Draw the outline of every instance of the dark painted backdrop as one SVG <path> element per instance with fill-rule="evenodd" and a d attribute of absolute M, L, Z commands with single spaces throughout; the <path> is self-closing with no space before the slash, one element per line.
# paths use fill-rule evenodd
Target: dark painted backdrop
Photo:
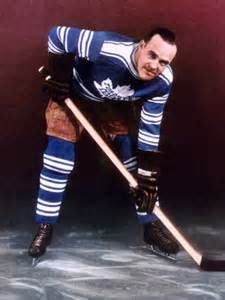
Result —
<path fill-rule="evenodd" d="M 0 0 L 0 38 L 1 42 L 0 53 L 1 116 L 0 120 L 1 154 L 1 193 L 5 195 L 5 205 L 9 199 L 18 199 L 24 195 L 34 198 L 40 163 L 40 155 L 45 143 L 43 116 L 44 104 L 40 99 L 40 82 L 37 72 L 37 68 L 46 61 L 46 53 L 47 33 L 51 26 L 56 24 L 77 26 L 100 30 L 111 30 L 134 36 L 139 38 L 154 26 L 167 26 L 176 31 L 179 45 L 179 52 L 173 67 L 176 69 L 174 90 L 168 106 L 163 127 L 163 135 L 162 142 L 166 153 L 167 161 L 163 171 L 162 184 L 164 188 L 164 194 L 173 197 L 182 195 L 191 202 L 194 197 L 201 207 L 204 203 L 204 199 L 213 200 L 212 204 L 223 200 L 223 196 L 225 189 L 225 139 L 224 135 L 225 121 L 224 72 L 225 66 L 225 39 L 224 35 L 225 21 L 224 17 L 225 5 L 224 0 L 185 0 L 181 1 L 169 0 L 126 0 L 122 1 L 114 0 L 41 0 L 37 1 L 29 0 Z M 94 175 L 95 159 L 92 158 L 90 173 Z M 81 171 L 80 182 L 86 178 Z M 97 151 L 91 143 L 93 152 Z"/>

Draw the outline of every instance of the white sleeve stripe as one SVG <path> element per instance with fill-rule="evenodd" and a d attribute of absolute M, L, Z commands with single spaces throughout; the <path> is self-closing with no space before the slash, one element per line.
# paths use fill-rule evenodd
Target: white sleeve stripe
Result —
<path fill-rule="evenodd" d="M 89 50 L 92 38 L 93 38 L 93 31 L 87 30 L 85 30 L 83 35 L 81 39 L 81 57 L 89 58 Z"/>
<path fill-rule="evenodd" d="M 79 36 L 78 43 L 78 56 L 81 57 L 82 55 L 81 48 L 82 38 L 85 31 L 86 30 L 82 29 Z"/>
<path fill-rule="evenodd" d="M 140 216 L 147 216 L 147 213 L 145 212 L 139 212 L 137 209 L 137 215 Z M 138 207 L 137 208 L 138 210 Z"/>
<path fill-rule="evenodd" d="M 153 97 L 152 100 L 154 100 L 167 99 L 169 96 L 169 94 L 165 94 L 165 95 L 157 97 Z"/>
<path fill-rule="evenodd" d="M 162 120 L 162 116 L 160 117 L 147 116 L 142 113 L 141 114 L 141 120 L 147 122 L 160 124 L 161 120 Z"/>
<path fill-rule="evenodd" d="M 89 32 L 89 30 L 85 30 L 82 40 L 81 47 L 81 55 L 82 57 L 86 57 L 86 45 L 89 35 L 90 30 Z"/>
<path fill-rule="evenodd" d="M 64 44 L 65 40 L 63 39 L 65 39 L 65 35 L 66 27 L 64 26 L 62 27 L 60 27 L 59 30 L 59 38 L 62 44 Z"/>
<path fill-rule="evenodd" d="M 151 171 L 140 168 L 138 168 L 137 173 L 144 176 L 152 176 L 153 172 Z"/>
<path fill-rule="evenodd" d="M 157 143 L 159 142 L 159 138 L 155 137 L 154 139 L 154 137 L 150 137 L 139 134 L 138 138 L 144 140 L 142 141 Z"/>
<path fill-rule="evenodd" d="M 151 113 L 146 111 L 144 107 L 142 110 L 142 113 L 147 116 L 152 116 L 154 118 L 161 117 L 163 114 L 163 112 L 157 113 Z"/>
<path fill-rule="evenodd" d="M 140 138 L 138 138 L 138 141 L 142 143 L 147 145 L 158 146 L 158 142 L 148 141 L 144 140 Z"/>
<path fill-rule="evenodd" d="M 164 100 L 158 100 L 148 99 L 147 102 L 159 104 L 165 104 L 167 100 L 168 99 Z"/>
<path fill-rule="evenodd" d="M 142 140 L 157 142 L 155 141 L 159 141 L 159 135 L 147 135 L 140 132 L 139 131 L 138 137 L 144 139 Z"/>
<path fill-rule="evenodd" d="M 146 124 L 147 125 L 155 125 L 160 126 L 161 124 L 160 120 L 158 123 L 158 121 L 156 122 L 151 121 L 147 121 L 143 119 L 142 118 L 142 123 Z"/>
<path fill-rule="evenodd" d="M 40 177 L 47 180 L 47 181 L 59 183 L 66 183 L 67 181 L 67 179 L 58 179 L 49 177 L 42 174 L 41 173 Z"/>
<path fill-rule="evenodd" d="M 49 36 L 48 41 L 48 45 L 49 49 L 51 49 L 54 54 L 54 52 L 59 53 L 63 53 L 64 51 L 64 50 L 59 48 L 54 44 L 50 38 Z"/>
<path fill-rule="evenodd" d="M 65 51 L 68 52 L 68 35 L 70 28 L 71 27 L 66 27 L 65 26 L 57 28 L 57 34 L 59 39 L 64 46 L 65 47 Z"/>
<path fill-rule="evenodd" d="M 68 41 L 68 36 L 70 28 L 67 28 L 65 35 L 65 49 L 67 53 L 69 52 Z"/>
<path fill-rule="evenodd" d="M 155 120 L 148 118 L 144 118 L 142 117 L 141 121 L 146 124 L 159 125 L 161 124 L 161 120 Z"/>
<path fill-rule="evenodd" d="M 159 134 L 153 134 L 151 133 L 140 129 L 139 132 L 140 133 L 146 136 L 153 137 L 158 137 L 159 139 Z"/>
<path fill-rule="evenodd" d="M 39 203 L 49 206 L 56 206 L 61 205 L 62 202 L 61 201 L 57 202 L 51 202 L 43 200 L 39 198 L 38 199 L 38 203 Z"/>
<path fill-rule="evenodd" d="M 53 45 L 51 45 L 50 41 L 48 44 L 48 51 L 54 53 L 62 53 L 62 52 L 56 49 L 56 47 L 55 49 Z"/>
<path fill-rule="evenodd" d="M 159 97 L 154 97 L 150 99 L 147 100 L 147 102 L 151 102 L 159 104 L 164 104 L 167 100 L 169 96 L 169 94 L 166 94 L 166 95 Z"/>
<path fill-rule="evenodd" d="M 87 55 L 87 58 L 89 58 L 89 55 L 90 45 L 93 38 L 94 33 L 95 32 L 91 31 L 89 37 L 89 39 L 87 45 L 87 53 L 86 51 Z"/>
<path fill-rule="evenodd" d="M 59 32 L 61 27 L 59 25 L 56 30 L 56 33 L 59 40 L 60 40 L 60 37 Z"/>

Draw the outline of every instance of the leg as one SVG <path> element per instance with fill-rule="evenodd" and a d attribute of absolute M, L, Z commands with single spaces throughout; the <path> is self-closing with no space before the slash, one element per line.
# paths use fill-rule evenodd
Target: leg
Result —
<path fill-rule="evenodd" d="M 45 224 L 56 224 L 59 214 L 61 205 L 63 200 L 63 196 L 68 180 L 68 178 L 73 169 L 75 160 L 75 144 L 64 140 L 53 137 L 48 137 L 48 144 L 46 149 L 43 155 L 43 167 L 40 176 L 40 181 L 38 197 L 37 201 L 36 214 L 35 219 L 38 224 L 44 223 Z"/>
<path fill-rule="evenodd" d="M 179 250 L 179 246 L 167 229 L 163 225 L 153 213 L 149 214 L 146 212 L 139 212 L 137 209 L 136 211 L 139 222 L 143 225 L 144 237 L 144 242 L 154 248 L 158 249 L 162 252 L 171 253 L 176 254 Z M 119 154 L 124 165 L 129 171 L 135 174 L 136 169 L 137 165 L 136 152 L 136 143 L 134 138 L 129 133 L 129 122 L 126 123 L 124 119 L 120 124 L 119 120 L 114 119 L 114 121 L 109 123 L 108 126 L 104 126 L 107 130 L 107 134 L 112 138 L 114 143 L 117 147 L 119 151 Z"/>
<path fill-rule="evenodd" d="M 57 222 L 59 215 L 64 193 L 68 180 L 70 174 L 74 168 L 75 158 L 75 142 L 78 138 L 77 132 L 80 128 L 71 123 L 66 111 L 56 103 L 50 102 L 46 113 L 47 125 L 48 143 L 43 155 L 43 167 L 41 171 L 38 196 L 37 200 L 35 220 L 38 225 L 38 230 L 28 250 L 29 255 L 33 257 L 39 257 L 44 253 L 51 240 L 53 229 L 53 225 Z"/>

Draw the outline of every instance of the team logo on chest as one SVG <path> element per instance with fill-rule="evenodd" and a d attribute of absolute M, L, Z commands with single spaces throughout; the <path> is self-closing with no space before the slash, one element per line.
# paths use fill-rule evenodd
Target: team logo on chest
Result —
<path fill-rule="evenodd" d="M 106 98 L 116 100 L 130 100 L 130 97 L 134 94 L 134 90 L 132 89 L 131 89 L 130 85 L 125 85 L 121 86 L 117 85 L 114 89 L 113 86 L 112 79 L 108 78 L 104 80 L 99 84 L 98 82 L 94 81 L 94 85 L 98 91 L 102 98 Z"/>

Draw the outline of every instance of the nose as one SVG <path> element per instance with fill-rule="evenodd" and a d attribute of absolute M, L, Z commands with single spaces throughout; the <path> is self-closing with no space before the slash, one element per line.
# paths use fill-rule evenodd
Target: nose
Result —
<path fill-rule="evenodd" d="M 151 69 L 156 70 L 158 67 L 158 61 L 156 60 L 152 60 L 151 64 L 150 65 Z"/>

